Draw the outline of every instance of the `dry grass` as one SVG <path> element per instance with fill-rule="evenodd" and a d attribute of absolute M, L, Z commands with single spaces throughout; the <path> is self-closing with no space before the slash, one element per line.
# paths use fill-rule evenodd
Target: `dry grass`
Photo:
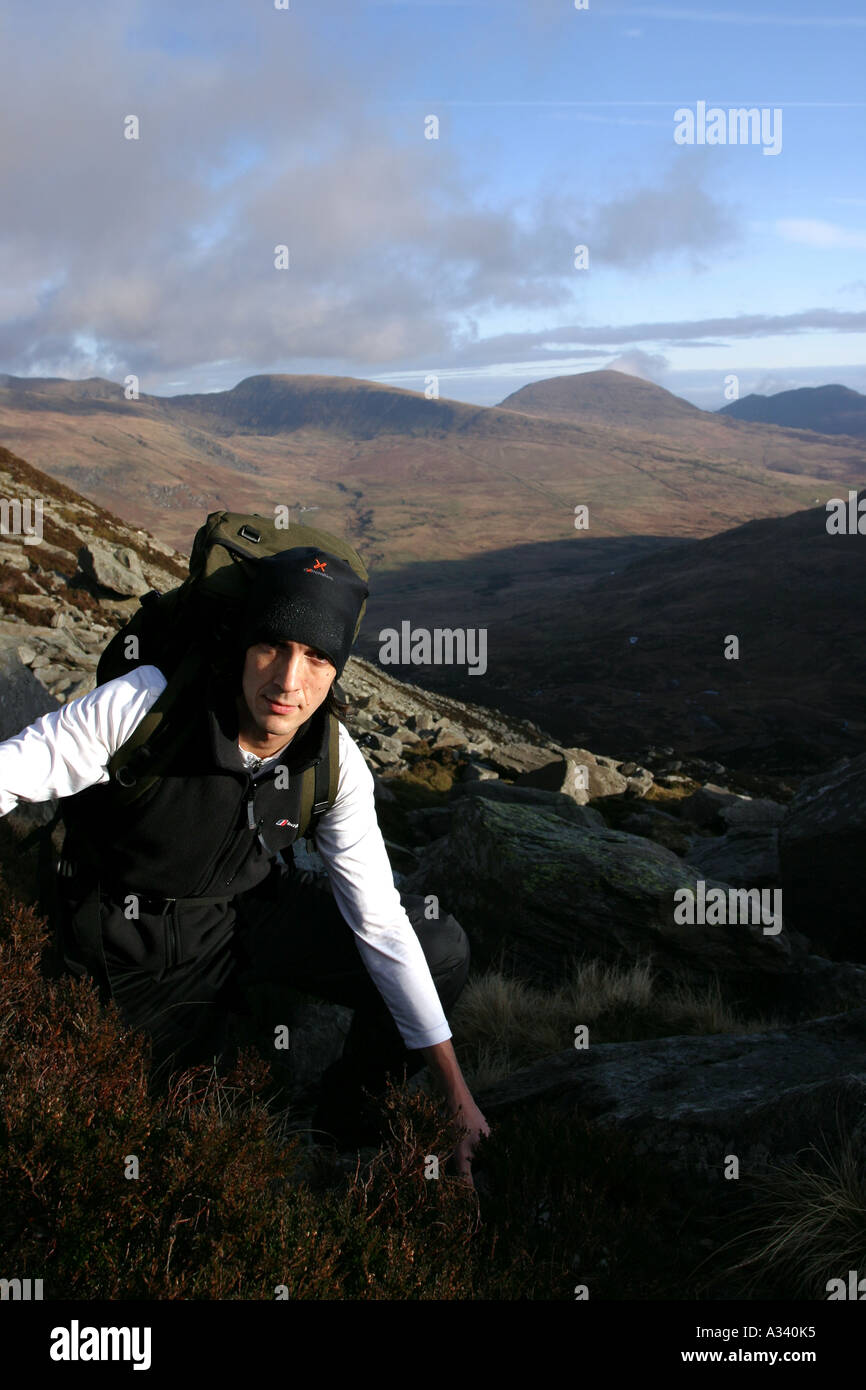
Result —
<path fill-rule="evenodd" d="M 576 1025 L 587 1025 L 594 1042 L 628 1041 L 681 1034 L 742 1033 L 775 1026 L 774 1020 L 745 1020 L 723 1001 L 717 984 L 698 989 L 684 983 L 660 988 L 648 963 L 640 962 L 624 968 L 592 960 L 576 964 L 567 980 L 556 990 L 546 990 L 494 970 L 470 979 L 451 1016 L 454 1038 L 470 1087 L 480 1090 L 519 1068 L 573 1045 Z"/>
<path fill-rule="evenodd" d="M 741 1276 L 747 1293 L 763 1285 L 769 1268 L 789 1298 L 827 1299 L 830 1279 L 842 1279 L 847 1287 L 848 1270 L 858 1271 L 858 1277 L 866 1276 L 866 1160 L 861 1143 L 840 1130 L 831 1143 L 811 1147 L 802 1158 L 772 1167 L 757 1182 L 757 1194 L 748 1228 L 731 1242 L 731 1250 L 741 1252 L 739 1258 L 731 1259 L 726 1269 Z"/>

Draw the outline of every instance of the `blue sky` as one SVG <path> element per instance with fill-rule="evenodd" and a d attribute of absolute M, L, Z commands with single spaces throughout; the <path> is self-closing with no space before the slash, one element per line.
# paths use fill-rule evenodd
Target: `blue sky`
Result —
<path fill-rule="evenodd" d="M 709 409 L 723 405 L 725 378 L 736 374 L 741 394 L 840 381 L 866 392 L 865 9 L 855 0 L 828 0 L 828 6 L 756 0 L 756 8 L 593 1 L 579 11 L 572 0 L 290 0 L 290 9 L 240 0 L 172 4 L 98 0 L 77 9 L 49 0 L 33 8 L 2 4 L 0 185 L 5 209 L 0 229 L 0 370 L 20 375 L 140 377 L 141 390 L 158 394 L 221 389 L 257 372 L 319 372 L 385 381 L 419 390 L 433 373 L 442 395 L 488 405 L 540 377 L 611 366 L 654 380 Z M 675 111 L 708 108 L 766 110 L 779 152 L 765 155 L 761 143 L 676 143 Z M 132 113 L 140 123 L 139 139 L 125 140 L 122 123 Z M 274 268 L 274 247 L 289 246 L 289 269 Z M 587 245 L 589 268 L 574 268 L 574 247 Z M 424 138 L 432 116 L 439 138 Z"/>

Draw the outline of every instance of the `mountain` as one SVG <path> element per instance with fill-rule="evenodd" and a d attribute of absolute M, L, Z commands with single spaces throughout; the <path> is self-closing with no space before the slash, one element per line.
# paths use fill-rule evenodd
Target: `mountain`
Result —
<path fill-rule="evenodd" d="M 457 559 L 574 538 L 575 506 L 588 506 L 591 537 L 708 537 L 754 517 L 787 514 L 866 482 L 866 462 L 849 439 L 798 434 L 698 410 L 657 387 L 622 373 L 604 372 L 557 379 L 525 390 L 571 394 L 585 403 L 580 419 L 534 413 L 514 406 L 484 408 L 348 377 L 255 375 L 220 393 L 126 399 L 122 385 L 97 379 L 82 382 L 5 376 L 0 381 L 0 442 L 117 515 L 186 551 L 206 513 L 217 508 L 269 512 L 276 506 L 317 509 L 316 522 L 353 538 L 380 573 L 404 569 L 408 563 Z"/>
<path fill-rule="evenodd" d="M 802 388 L 780 392 L 769 397 L 755 394 L 751 394 L 722 408 L 718 413 L 747 422 L 761 422 L 799 430 L 807 430 L 827 435 L 866 436 L 866 396 L 842 385 L 833 384 L 812 388 Z"/>
<path fill-rule="evenodd" d="M 597 421 L 620 428 L 649 428 L 660 431 L 683 424 L 694 426 L 705 412 L 663 388 L 643 379 L 613 370 L 601 370 L 547 379 L 531 383 L 506 397 L 498 407 L 572 422 Z"/>

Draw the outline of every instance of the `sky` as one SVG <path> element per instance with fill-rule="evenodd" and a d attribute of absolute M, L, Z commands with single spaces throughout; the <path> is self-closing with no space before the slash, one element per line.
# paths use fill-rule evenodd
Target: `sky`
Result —
<path fill-rule="evenodd" d="M 860 0 L 736 0 L 731 9 L 709 0 L 678 5 L 591 0 L 205 0 L 99 0 L 8 4 L 0 0 L 0 369 L 18 376 L 137 378 L 142 392 L 159 395 L 221 390 L 259 372 L 319 373 L 368 379 L 490 406 L 532 380 L 602 368 L 616 368 L 656 382 L 709 410 L 741 395 L 838 382 L 866 392 L 866 9 Z M 754 108 L 754 125 L 729 113 Z"/>

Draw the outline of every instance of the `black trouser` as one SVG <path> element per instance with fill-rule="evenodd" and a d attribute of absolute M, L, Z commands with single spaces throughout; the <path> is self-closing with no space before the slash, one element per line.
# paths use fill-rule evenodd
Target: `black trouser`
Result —
<path fill-rule="evenodd" d="M 102 936 L 101 962 L 83 947 L 73 924 L 66 965 L 76 974 L 89 973 L 100 985 L 104 997 L 113 996 L 127 1025 L 147 1030 L 152 1042 L 152 1070 L 156 1076 L 220 1057 L 225 1051 L 229 1012 L 254 1013 L 263 1018 L 274 986 L 287 986 L 355 1010 L 340 1065 L 346 1082 L 380 1092 L 386 1075 L 411 1075 L 425 1065 L 422 1053 L 407 1048 L 362 959 L 354 936 L 324 880 L 309 882 L 302 875 L 274 873 L 260 889 L 235 898 L 226 913 L 184 911 L 177 932 L 165 934 L 161 940 L 179 938 L 168 966 L 165 949 L 145 913 L 133 927 L 115 905 Z M 469 967 L 469 944 L 459 923 L 448 914 L 427 920 L 424 897 L 401 895 L 401 900 L 422 947 L 446 1016 L 463 990 Z M 268 1024 L 272 1046 L 275 1027 L 289 1022 L 283 1015 Z"/>

